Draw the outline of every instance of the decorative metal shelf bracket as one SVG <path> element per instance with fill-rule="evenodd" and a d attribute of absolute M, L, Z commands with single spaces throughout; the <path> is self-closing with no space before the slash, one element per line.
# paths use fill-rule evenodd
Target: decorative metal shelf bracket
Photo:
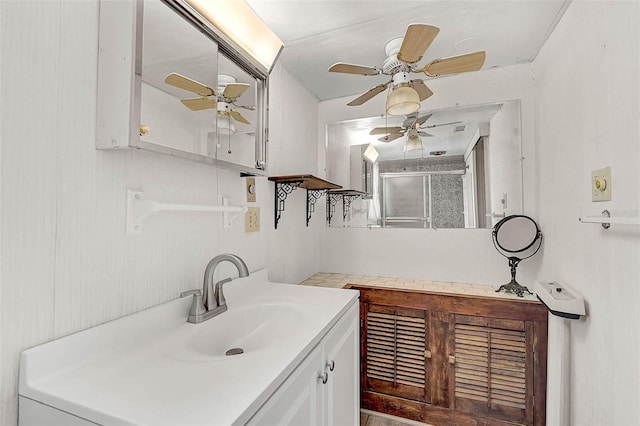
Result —
<path fill-rule="evenodd" d="M 328 192 L 327 203 L 327 224 L 330 225 L 335 212 L 336 205 L 339 199 L 342 198 L 343 217 L 343 221 L 345 221 L 350 211 L 352 201 L 359 198 L 364 199 L 371 196 L 365 192 L 354 190 L 333 190 Z"/>
<path fill-rule="evenodd" d="M 303 174 L 299 175 L 275 176 L 268 178 L 275 183 L 275 200 L 274 217 L 276 230 L 281 217 L 281 214 L 285 207 L 284 202 L 288 194 L 298 188 L 303 188 L 307 190 L 306 197 L 306 225 L 308 228 L 312 214 L 315 210 L 315 205 L 318 199 L 320 198 L 331 189 L 341 188 L 341 186 L 327 181 L 309 174 Z"/>
<path fill-rule="evenodd" d="M 350 210 L 351 204 L 354 199 L 359 198 L 362 196 L 358 194 L 343 194 L 343 221 L 346 221 L 346 218 Z"/>
<path fill-rule="evenodd" d="M 306 225 L 308 228 L 312 214 L 315 210 L 315 204 L 319 198 L 320 198 L 328 192 L 328 189 L 307 189 L 307 197 L 306 220 Z"/>
<path fill-rule="evenodd" d="M 331 223 L 332 218 L 335 212 L 335 208 L 339 199 L 341 198 L 341 194 L 336 194 L 329 192 L 327 196 L 327 215 L 326 213 L 327 224 L 330 225 Z"/>
<path fill-rule="evenodd" d="M 285 201 L 288 195 L 292 192 L 298 188 L 302 181 L 298 181 L 294 182 L 275 182 L 274 224 L 276 230 L 281 217 L 281 213 L 285 210 Z M 307 222 L 308 225 L 308 219 Z"/>

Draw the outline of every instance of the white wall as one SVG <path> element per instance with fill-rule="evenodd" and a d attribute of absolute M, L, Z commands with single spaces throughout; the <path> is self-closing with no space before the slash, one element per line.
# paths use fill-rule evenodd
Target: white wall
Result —
<path fill-rule="evenodd" d="M 207 213 L 163 213 L 150 217 L 141 236 L 125 236 L 125 188 L 142 188 L 148 198 L 168 202 L 196 204 L 219 204 L 223 196 L 230 196 L 233 203 L 244 203 L 244 181 L 233 171 L 143 151 L 96 151 L 95 139 L 98 2 L 44 1 L 40 2 L 0 2 L 1 59 L 0 136 L 2 155 L 0 163 L 1 246 L 0 252 L 0 425 L 15 425 L 17 412 L 16 393 L 19 352 L 23 349 L 168 301 L 184 290 L 201 287 L 205 263 L 219 252 L 238 253 L 254 271 L 280 259 L 270 259 L 272 228 L 273 185 L 264 178 L 257 178 L 257 206 L 261 207 L 261 233 L 244 233 L 242 217 L 229 229 L 223 229 L 220 215 Z M 301 171 L 315 170 L 316 102 L 280 67 L 276 68 L 272 81 L 272 105 L 286 105 L 290 112 L 271 123 L 273 170 L 286 173 L 287 160 L 301 160 Z M 317 272 L 308 260 L 301 268 L 274 266 L 296 281 Z M 287 211 L 288 226 L 307 230 L 293 219 L 304 217 L 304 203 L 302 209 Z M 287 137 L 291 128 L 301 133 L 308 126 L 309 138 L 293 141 Z M 308 242 L 290 231 L 289 242 L 293 247 L 305 246 Z M 233 274 L 234 270 L 227 264 L 220 274 Z M 292 144 L 291 155 L 283 158 L 288 144 Z"/>
<path fill-rule="evenodd" d="M 488 166 L 485 170 L 489 179 L 490 195 L 488 200 L 491 212 L 508 214 L 521 214 L 523 197 L 521 179 L 514 179 L 513 176 L 521 176 L 520 170 L 521 146 L 521 131 L 520 127 L 514 127 L 513 123 L 518 122 L 520 117 L 520 110 L 516 103 L 505 103 L 500 110 L 490 122 L 490 134 L 486 141 L 485 149 L 488 154 Z M 501 218 L 494 218 L 489 222 L 493 227 Z M 506 199 L 506 208 L 502 203 L 502 199 Z"/>
<path fill-rule="evenodd" d="M 323 254 L 319 269 L 323 271 L 397 276 L 450 281 L 461 281 L 499 285 L 509 281 L 510 277 L 506 259 L 499 255 L 493 246 L 489 229 L 455 230 L 405 229 L 339 229 L 331 228 L 323 235 Z M 524 188 L 524 212 L 536 218 L 536 212 L 533 197 L 535 186 L 534 100 L 533 81 L 530 64 L 525 64 L 429 80 L 425 81 L 435 94 L 423 103 L 423 108 L 435 109 L 519 99 L 521 103 Z M 377 116 L 384 111 L 385 95 L 379 95 L 358 108 L 345 106 L 354 96 L 321 102 L 319 107 L 318 148 L 322 154 L 326 145 L 325 129 L 327 123 L 349 119 Z M 531 285 L 540 260 L 533 258 L 519 265 L 518 280 L 525 285 Z M 326 170 L 326 157 L 319 155 L 320 171 Z"/>
<path fill-rule="evenodd" d="M 269 120 L 270 124 L 268 169 L 270 176 L 279 176 L 305 174 L 318 175 L 318 165 L 316 145 L 318 102 L 300 84 L 286 72 L 278 72 L 283 66 L 276 65 L 276 72 L 270 79 Z M 298 283 L 319 271 L 317 257 L 321 254 L 318 242 L 325 225 L 325 209 L 326 195 L 317 201 L 315 210 L 308 228 L 306 224 L 306 189 L 298 188 L 287 196 L 278 229 L 273 230 L 273 223 L 268 223 L 271 234 L 268 253 L 270 280 L 278 282 Z M 272 192 L 275 185 L 271 184 L 269 188 Z M 273 209 L 273 200 L 268 208 Z"/>
<path fill-rule="evenodd" d="M 571 425 L 640 425 L 640 309 L 640 227 L 616 225 L 605 231 L 600 225 L 578 223 L 577 218 L 584 215 L 598 215 L 607 208 L 615 215 L 640 214 L 640 29 L 640 2 L 597 2 L 573 1 L 533 64 L 537 97 L 536 120 L 536 140 L 538 148 L 537 192 L 538 216 L 546 237 L 542 276 L 565 281 L 583 294 L 588 305 L 588 318 L 571 324 Z M 591 170 L 612 166 L 612 202 L 591 203 L 590 182 Z"/>

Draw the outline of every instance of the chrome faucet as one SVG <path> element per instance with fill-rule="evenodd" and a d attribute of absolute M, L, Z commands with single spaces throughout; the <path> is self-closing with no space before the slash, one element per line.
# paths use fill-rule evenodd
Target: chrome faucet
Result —
<path fill-rule="evenodd" d="M 233 280 L 230 278 L 224 279 L 213 285 L 213 276 L 216 268 L 222 261 L 228 261 L 235 265 L 241 278 L 249 276 L 249 272 L 246 263 L 239 257 L 232 254 L 223 254 L 217 256 L 210 260 L 205 269 L 203 285 L 203 290 L 198 289 L 186 291 L 180 294 L 180 297 L 185 297 L 189 295 L 193 295 L 193 299 L 188 319 L 189 323 L 199 323 L 216 316 L 226 311 L 227 306 L 223 291 L 223 285 Z"/>

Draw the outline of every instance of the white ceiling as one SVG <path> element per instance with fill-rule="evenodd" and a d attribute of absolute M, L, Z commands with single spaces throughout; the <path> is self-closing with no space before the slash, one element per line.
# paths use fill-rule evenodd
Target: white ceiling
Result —
<path fill-rule="evenodd" d="M 337 61 L 370 66 L 381 66 L 385 58 L 384 46 L 391 39 L 403 36 L 409 23 L 426 23 L 440 28 L 440 33 L 425 54 L 421 65 L 434 59 L 458 55 L 480 50 L 486 50 L 485 69 L 529 62 L 533 60 L 566 9 L 571 0 L 463 0 L 457 1 L 425 0 L 247 0 L 251 6 L 283 41 L 285 47 L 279 60 L 288 71 L 319 100 L 323 100 L 361 94 L 376 85 L 390 80 L 387 76 L 365 76 L 329 73 L 327 68 Z"/>

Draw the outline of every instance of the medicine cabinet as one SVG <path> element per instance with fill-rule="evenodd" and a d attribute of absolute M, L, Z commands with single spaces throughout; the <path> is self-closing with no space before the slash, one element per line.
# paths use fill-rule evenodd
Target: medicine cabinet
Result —
<path fill-rule="evenodd" d="M 133 148 L 146 150 L 225 167 L 256 175 L 266 175 L 267 96 L 268 74 L 241 55 L 231 42 L 217 33 L 215 28 L 184 0 L 153 1 L 149 0 L 103 1 L 100 5 L 96 148 L 105 150 Z"/>

